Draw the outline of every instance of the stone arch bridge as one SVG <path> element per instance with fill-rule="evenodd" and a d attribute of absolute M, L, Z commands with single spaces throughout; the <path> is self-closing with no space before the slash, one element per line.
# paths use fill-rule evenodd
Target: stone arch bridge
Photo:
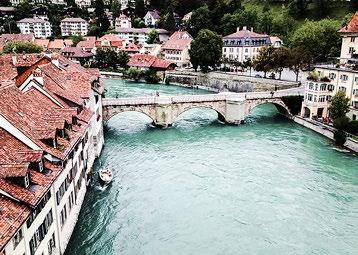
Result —
<path fill-rule="evenodd" d="M 282 100 L 283 96 L 303 95 L 303 92 L 299 90 L 286 90 L 288 91 L 264 92 L 236 93 L 227 92 L 218 94 L 202 95 L 190 95 L 168 96 L 145 97 L 125 98 L 103 98 L 103 117 L 104 121 L 108 121 L 112 117 L 120 112 L 133 111 L 140 112 L 150 117 L 155 125 L 159 127 L 168 127 L 172 125 L 180 114 L 188 110 L 195 108 L 209 108 L 215 110 L 218 114 L 219 120 L 226 123 L 237 124 L 243 123 L 245 119 L 256 106 L 267 103 L 271 103 L 275 105 L 280 113 L 290 118 L 293 117 L 289 109 Z"/>

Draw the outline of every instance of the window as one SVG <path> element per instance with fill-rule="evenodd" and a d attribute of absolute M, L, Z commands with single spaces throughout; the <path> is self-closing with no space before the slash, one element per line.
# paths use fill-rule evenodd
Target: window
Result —
<path fill-rule="evenodd" d="M 313 95 L 312 94 L 308 94 L 307 96 L 307 100 L 310 101 L 312 101 L 313 97 Z"/>
<path fill-rule="evenodd" d="M 353 54 L 355 50 L 354 51 L 354 47 L 349 47 L 349 53 L 352 54 Z"/>
<path fill-rule="evenodd" d="M 309 90 L 313 90 L 313 86 L 315 85 L 311 82 L 310 81 L 308 88 L 309 86 Z"/>
<path fill-rule="evenodd" d="M 38 246 L 39 246 L 41 242 L 45 237 L 48 232 L 49 229 L 53 222 L 53 221 L 52 208 L 46 216 L 43 222 L 36 231 L 32 238 L 31 239 L 29 244 L 30 246 L 30 251 L 31 255 L 34 255 Z"/>
<path fill-rule="evenodd" d="M 353 89 L 352 95 L 353 94 L 354 95 L 358 95 L 358 89 Z"/>
<path fill-rule="evenodd" d="M 351 39 L 351 42 L 355 42 L 355 37 L 353 36 L 349 39 Z"/>
<path fill-rule="evenodd" d="M 29 181 L 29 174 L 26 174 L 25 178 L 24 176 L 24 183 L 26 189 L 30 184 Z"/>
<path fill-rule="evenodd" d="M 352 116 L 352 120 L 356 120 L 357 118 L 357 117 L 354 113 Z"/>
<path fill-rule="evenodd" d="M 348 80 L 348 76 L 346 75 L 342 75 L 341 74 L 340 79 L 344 82 Z"/>
<path fill-rule="evenodd" d="M 48 243 L 48 254 L 52 255 L 51 254 L 53 253 L 55 246 L 56 248 L 55 241 L 55 236 L 53 233 L 52 236 Z"/>
<path fill-rule="evenodd" d="M 331 102 L 331 100 L 332 96 L 328 96 L 330 95 L 326 96 L 326 101 Z"/>
<path fill-rule="evenodd" d="M 356 76 L 355 79 L 355 83 L 358 83 L 358 76 Z"/>
<path fill-rule="evenodd" d="M 248 53 L 248 49 L 246 47 L 245 52 L 246 53 Z"/>
<path fill-rule="evenodd" d="M 64 225 L 67 218 L 67 213 L 66 204 L 65 204 L 61 212 L 60 219 L 60 223 L 62 228 L 63 226 Z"/>
<path fill-rule="evenodd" d="M 339 86 L 339 91 L 347 92 L 346 91 L 346 87 L 341 86 L 340 88 Z"/>
<path fill-rule="evenodd" d="M 334 89 L 334 85 L 330 84 L 328 84 L 328 89 L 329 91 L 333 91 Z"/>
<path fill-rule="evenodd" d="M 70 212 L 72 208 L 74 203 L 73 190 L 68 198 L 69 210 Z"/>
<path fill-rule="evenodd" d="M 336 78 L 336 74 L 334 73 L 329 73 L 329 77 L 332 81 L 333 80 Z"/>
<path fill-rule="evenodd" d="M 327 87 L 327 85 L 325 84 L 321 84 L 320 87 L 320 91 L 325 91 Z"/>
<path fill-rule="evenodd" d="M 326 96 L 319 96 L 319 102 L 325 102 Z"/>
<path fill-rule="evenodd" d="M 19 243 L 20 243 L 23 237 L 22 229 L 20 228 L 17 233 L 16 233 L 12 239 L 13 244 L 14 248 L 15 249 Z"/>

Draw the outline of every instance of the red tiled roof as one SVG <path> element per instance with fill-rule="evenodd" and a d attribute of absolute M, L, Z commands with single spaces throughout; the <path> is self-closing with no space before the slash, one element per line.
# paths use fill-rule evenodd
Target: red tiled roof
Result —
<path fill-rule="evenodd" d="M 155 56 L 151 55 L 141 54 L 137 54 L 132 56 L 128 64 L 129 66 L 143 68 L 153 68 L 162 69 L 166 69 L 170 66 L 175 64 L 174 63 L 169 61 L 160 59 Z"/>
<path fill-rule="evenodd" d="M 34 43 L 38 45 L 39 46 L 44 47 L 42 48 L 47 49 L 48 45 L 49 45 L 49 41 L 51 40 L 47 39 L 35 39 Z"/>
<path fill-rule="evenodd" d="M 349 23 L 338 31 L 341 33 L 358 33 L 358 12 L 356 12 L 353 16 Z"/>
<path fill-rule="evenodd" d="M 84 48 L 86 50 L 90 50 L 94 48 L 95 46 L 96 39 L 93 35 L 93 37 L 91 36 L 87 36 L 89 37 L 84 37 L 84 41 L 80 41 L 77 45 L 77 47 Z"/>
<path fill-rule="evenodd" d="M 23 204 L 14 201 L 0 194 L 0 252 L 7 243 L 8 243 L 19 228 L 25 221 L 31 213 L 31 209 L 27 206 Z"/>
<path fill-rule="evenodd" d="M 59 52 L 66 57 L 83 58 L 88 58 L 93 57 L 93 53 L 87 52 L 82 49 L 83 48 L 77 47 L 66 47 Z"/>
<path fill-rule="evenodd" d="M 165 50 L 184 50 L 184 49 L 189 47 L 193 39 L 189 33 L 185 31 L 177 31 L 169 37 L 168 41 L 167 41 L 162 45 L 162 49 Z"/>
<path fill-rule="evenodd" d="M 97 40 L 95 44 L 96 44 L 96 47 L 102 47 L 104 46 L 103 43 L 104 42 L 108 41 L 110 45 L 108 45 L 108 46 L 120 48 L 123 44 L 123 40 L 121 39 L 117 36 L 113 34 L 106 34 Z"/>

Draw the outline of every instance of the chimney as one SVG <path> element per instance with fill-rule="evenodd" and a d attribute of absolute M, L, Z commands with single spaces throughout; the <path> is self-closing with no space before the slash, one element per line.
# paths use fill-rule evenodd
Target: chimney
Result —
<path fill-rule="evenodd" d="M 247 26 L 243 26 L 243 30 L 247 30 Z"/>
<path fill-rule="evenodd" d="M 40 68 L 36 68 L 33 72 L 33 76 L 36 81 L 42 86 L 44 85 L 44 81 L 42 71 Z"/>
<path fill-rule="evenodd" d="M 18 56 L 14 55 L 12 57 L 12 64 L 15 66 L 17 66 L 17 57 Z"/>
<path fill-rule="evenodd" d="M 251 27 L 251 32 L 253 32 L 253 27 Z"/>
<path fill-rule="evenodd" d="M 51 58 L 51 60 L 52 64 L 53 64 L 57 67 L 59 67 L 59 59 L 58 61 L 59 56 L 58 53 L 52 53 Z"/>

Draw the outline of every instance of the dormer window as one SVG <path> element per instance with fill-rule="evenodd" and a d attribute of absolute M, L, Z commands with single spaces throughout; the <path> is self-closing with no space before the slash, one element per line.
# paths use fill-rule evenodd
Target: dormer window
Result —
<path fill-rule="evenodd" d="M 30 184 L 29 175 L 28 173 L 27 173 L 24 178 L 24 187 L 27 188 L 28 188 Z"/>
<path fill-rule="evenodd" d="M 72 124 L 77 125 L 78 124 L 77 119 L 77 117 L 76 116 L 72 116 Z"/>
<path fill-rule="evenodd" d="M 57 129 L 56 131 L 56 135 L 59 137 L 64 138 L 65 134 L 64 129 Z"/>
<path fill-rule="evenodd" d="M 41 160 L 38 164 L 39 172 L 42 172 L 44 170 L 43 161 Z"/>

